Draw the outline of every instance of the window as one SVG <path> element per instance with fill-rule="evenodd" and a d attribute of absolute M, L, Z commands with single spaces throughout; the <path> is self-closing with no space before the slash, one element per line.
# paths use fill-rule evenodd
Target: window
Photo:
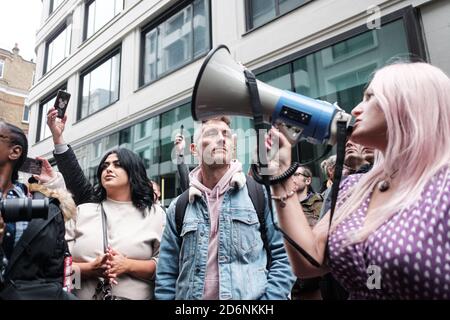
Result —
<path fill-rule="evenodd" d="M 120 70 L 120 60 L 121 54 L 119 48 L 110 53 L 105 57 L 101 59 L 86 70 L 81 73 L 80 89 L 81 93 L 81 102 L 78 111 L 78 119 L 84 118 L 106 107 L 119 100 Z"/>
<path fill-rule="evenodd" d="M 51 132 L 47 125 L 47 113 L 50 108 L 54 106 L 55 101 L 58 90 L 66 90 L 66 85 L 63 85 L 54 91 L 42 100 L 39 105 L 38 122 L 37 127 L 36 142 L 41 141 L 51 136 Z"/>
<path fill-rule="evenodd" d="M 23 111 L 22 122 L 27 123 L 29 123 L 30 109 L 30 107 L 26 105 L 25 104 Z"/>
<path fill-rule="evenodd" d="M 50 10 L 49 12 L 50 14 L 58 8 L 64 1 L 65 0 L 50 0 Z"/>
<path fill-rule="evenodd" d="M 102 140 L 99 140 L 95 142 L 94 141 L 93 146 L 94 156 L 95 158 L 99 158 L 102 154 L 103 148 Z"/>
<path fill-rule="evenodd" d="M 137 152 L 137 153 L 142 160 L 143 160 L 145 168 L 148 169 L 150 169 L 151 157 L 151 150 L 148 148 L 145 149 Z"/>
<path fill-rule="evenodd" d="M 70 55 L 71 30 L 70 25 L 65 25 L 58 30 L 56 34 L 47 41 L 46 46 L 46 54 L 45 59 L 44 74 L 50 70 L 58 64 L 65 58 Z"/>
<path fill-rule="evenodd" d="M 90 37 L 100 29 L 123 10 L 124 4 L 124 0 L 91 0 L 86 3 L 86 21 L 84 38 L 86 39 Z"/>
<path fill-rule="evenodd" d="M 246 0 L 247 6 L 247 29 L 252 29 L 260 26 L 272 20 L 277 17 L 295 9 L 312 0 Z"/>
<path fill-rule="evenodd" d="M 171 15 L 157 25 L 150 26 L 143 29 L 142 36 L 143 49 L 141 63 L 142 68 L 141 75 L 141 85 L 145 85 L 158 79 L 162 76 L 171 72 L 207 53 L 210 48 L 209 0 L 196 0 L 182 9 Z"/>
<path fill-rule="evenodd" d="M 329 59 L 330 54 L 327 57 L 330 64 L 336 61 L 345 59 L 350 58 L 353 56 L 361 54 L 363 52 L 377 47 L 378 43 L 375 30 L 370 32 L 366 32 L 360 35 L 350 39 L 341 42 L 335 45 L 331 46 L 331 59 Z"/>
<path fill-rule="evenodd" d="M 409 51 L 406 31 L 402 18 L 386 24 L 379 29 L 362 32 L 328 46 L 321 49 L 299 57 L 295 57 L 289 62 L 262 72 L 256 71 L 258 79 L 281 89 L 285 89 L 317 99 L 325 100 L 332 103 L 337 102 L 340 107 L 349 113 L 362 99 L 363 91 L 373 72 L 384 65 L 393 57 L 397 55 L 406 55 Z M 298 146 L 300 156 L 300 162 L 311 161 L 323 153 L 323 146 L 313 145 L 302 141 Z M 310 168 L 316 173 L 320 172 L 319 166 Z M 377 44 L 385 43 L 390 44 L 382 46 Z M 317 183 L 314 187 L 318 187 Z"/>
<path fill-rule="evenodd" d="M 4 70 L 4 66 L 5 64 L 3 60 L 0 60 L 0 78 L 3 78 Z"/>
<path fill-rule="evenodd" d="M 147 137 L 151 135 L 152 131 L 154 128 L 154 124 L 151 118 L 149 120 L 138 123 L 135 127 L 135 134 L 136 140 L 134 141 L 138 141 Z"/>
<path fill-rule="evenodd" d="M 121 146 L 127 144 L 131 142 L 131 130 L 130 128 L 126 128 L 126 129 L 120 131 L 119 136 L 119 146 Z"/>

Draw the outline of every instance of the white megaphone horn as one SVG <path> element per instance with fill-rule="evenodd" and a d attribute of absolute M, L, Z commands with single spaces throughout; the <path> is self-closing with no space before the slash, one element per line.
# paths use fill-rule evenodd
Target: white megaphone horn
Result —
<path fill-rule="evenodd" d="M 346 121 L 349 128 L 352 117 L 336 105 L 323 101 L 314 99 L 285 90 L 281 90 L 257 80 L 258 91 L 264 120 L 278 127 L 286 136 L 292 144 L 298 143 L 302 138 L 314 144 L 325 143 L 332 145 L 336 143 L 337 120 Z M 225 115 L 231 115 L 253 117 L 253 112 L 249 90 L 246 84 L 246 78 L 244 74 L 245 68 L 232 59 L 228 46 L 221 45 L 209 52 L 204 62 L 197 77 L 193 93 L 192 104 L 192 117 L 198 121 Z"/>

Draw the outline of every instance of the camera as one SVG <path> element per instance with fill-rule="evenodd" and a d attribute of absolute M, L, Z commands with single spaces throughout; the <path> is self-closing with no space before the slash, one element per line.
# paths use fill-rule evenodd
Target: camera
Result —
<path fill-rule="evenodd" d="M 39 199 L 23 198 L 16 198 L 12 199 L 6 199 L 0 200 L 0 212 L 2 217 L 5 222 L 30 221 L 33 219 L 37 219 L 39 218 L 46 219 L 48 216 L 49 201 L 48 198 Z"/>

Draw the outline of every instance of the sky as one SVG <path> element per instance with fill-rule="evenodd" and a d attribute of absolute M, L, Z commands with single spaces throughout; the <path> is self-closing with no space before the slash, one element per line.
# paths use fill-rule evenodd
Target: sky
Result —
<path fill-rule="evenodd" d="M 16 42 L 20 50 L 19 54 L 26 60 L 32 60 L 36 61 L 36 56 L 34 50 L 36 43 L 36 32 L 40 25 L 42 13 L 42 4 L 41 0 L 0 0 L 0 48 L 11 51 Z"/>

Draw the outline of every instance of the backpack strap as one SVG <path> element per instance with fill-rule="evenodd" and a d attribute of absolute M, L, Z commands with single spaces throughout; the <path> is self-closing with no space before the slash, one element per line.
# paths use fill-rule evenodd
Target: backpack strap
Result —
<path fill-rule="evenodd" d="M 189 189 L 187 189 L 181 194 L 177 200 L 175 208 L 175 219 L 176 229 L 178 237 L 181 237 L 182 228 L 186 210 L 187 206 L 189 202 Z"/>
<path fill-rule="evenodd" d="M 247 176 L 246 182 L 249 196 L 252 202 L 254 207 L 257 214 L 260 225 L 260 233 L 263 243 L 264 248 L 267 254 L 267 263 L 266 267 L 268 271 L 272 261 L 271 253 L 268 241 L 265 214 L 265 201 L 264 192 L 262 186 L 254 180 L 251 176 Z"/>

